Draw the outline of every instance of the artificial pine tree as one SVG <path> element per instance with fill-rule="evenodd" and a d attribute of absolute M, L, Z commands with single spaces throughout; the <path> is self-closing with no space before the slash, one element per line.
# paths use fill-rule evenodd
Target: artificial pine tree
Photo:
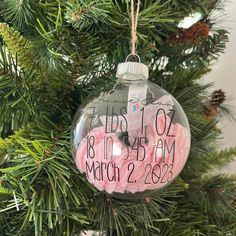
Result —
<path fill-rule="evenodd" d="M 188 162 L 179 178 L 166 188 L 136 199 L 120 199 L 96 190 L 76 168 L 71 154 L 70 139 L 70 128 L 76 108 L 90 95 L 104 88 L 108 82 L 115 82 L 115 69 L 118 63 L 123 61 L 129 53 L 130 27 L 130 2 L 126 0 L 86 0 L 82 1 L 74 0 L 63 1 L 59 0 L 38 1 L 32 0 L 0 0 L 0 7 L 0 110 L 0 235 L 44 236 L 57 235 L 79 235 L 81 231 L 92 230 L 98 231 L 104 235 L 126 235 L 195 236 L 199 235 L 214 236 L 236 236 L 236 177 L 227 175 L 217 174 L 215 170 L 221 168 L 231 161 L 236 154 L 236 148 L 220 151 L 220 141 L 221 133 L 217 126 L 218 121 L 217 116 L 207 116 L 206 109 L 209 103 L 208 85 L 203 85 L 201 81 L 204 74 L 210 70 L 210 63 L 218 57 L 224 50 L 228 32 L 223 29 L 219 29 L 212 14 L 216 10 L 223 10 L 221 0 L 182 1 L 178 0 L 160 1 L 143 0 L 139 17 L 138 35 L 139 43 L 138 51 L 142 61 L 150 66 L 152 82 L 160 85 L 175 96 L 186 112 L 190 123 L 192 139 L 191 152 Z M 187 16 L 197 12 L 202 16 L 197 23 L 186 29 L 178 27 L 180 22 Z"/>

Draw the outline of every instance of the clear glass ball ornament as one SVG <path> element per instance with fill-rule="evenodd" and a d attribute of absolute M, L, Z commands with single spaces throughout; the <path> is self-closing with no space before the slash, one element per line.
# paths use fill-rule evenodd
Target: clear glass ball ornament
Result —
<path fill-rule="evenodd" d="M 187 118 L 182 108 L 175 98 L 162 88 L 153 83 L 148 81 L 148 67 L 142 63 L 132 62 L 126 62 L 118 65 L 117 76 L 117 81 L 107 86 L 106 91 L 101 91 L 96 97 L 92 96 L 78 109 L 73 122 L 71 136 L 72 149 L 76 165 L 79 171 L 84 174 L 90 183 L 97 189 L 116 196 L 125 197 L 136 196 L 160 189 L 171 183 L 181 172 L 188 158 L 190 149 L 191 137 L 189 125 Z"/>

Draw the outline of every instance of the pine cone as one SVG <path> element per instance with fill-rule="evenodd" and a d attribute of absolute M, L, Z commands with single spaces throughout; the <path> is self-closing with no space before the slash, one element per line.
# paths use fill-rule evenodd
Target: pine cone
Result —
<path fill-rule="evenodd" d="M 200 39 L 204 39 L 208 37 L 210 29 L 208 24 L 202 22 L 198 22 L 184 32 L 184 37 L 186 41 L 191 41 L 189 42 L 195 43 Z"/>
<path fill-rule="evenodd" d="M 219 90 L 214 91 L 211 98 L 210 103 L 211 106 L 218 106 L 216 107 L 220 106 L 225 100 L 226 98 L 225 91 L 224 93 L 221 89 Z"/>
<path fill-rule="evenodd" d="M 195 43 L 200 39 L 205 39 L 207 38 L 209 34 L 210 28 L 208 24 L 201 22 L 199 22 L 195 24 L 188 29 L 181 29 L 175 34 L 170 35 L 168 39 L 168 43 L 173 45 L 177 45 L 185 43 Z"/>
<path fill-rule="evenodd" d="M 225 101 L 226 97 L 225 92 L 224 92 L 221 90 L 215 90 L 212 94 L 211 98 L 208 104 L 207 106 L 206 104 L 204 111 L 205 109 L 205 114 L 209 119 L 213 119 L 219 115 L 219 106 Z"/>

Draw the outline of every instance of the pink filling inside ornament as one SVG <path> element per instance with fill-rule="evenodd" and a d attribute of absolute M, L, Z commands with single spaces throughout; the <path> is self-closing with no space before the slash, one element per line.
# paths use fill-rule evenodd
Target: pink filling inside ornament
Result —
<path fill-rule="evenodd" d="M 76 163 L 77 167 L 81 173 L 85 173 L 90 183 L 94 185 L 98 190 L 110 193 L 132 193 L 143 192 L 149 190 L 159 189 L 165 186 L 174 180 L 181 172 L 187 160 L 190 147 L 190 135 L 187 129 L 178 123 L 174 124 L 168 116 L 160 115 L 154 123 L 150 124 L 145 127 L 145 136 L 127 138 L 133 142 L 128 145 L 119 138 L 116 133 L 106 133 L 103 126 L 94 129 L 89 132 L 86 138 L 82 139 L 76 151 Z"/>

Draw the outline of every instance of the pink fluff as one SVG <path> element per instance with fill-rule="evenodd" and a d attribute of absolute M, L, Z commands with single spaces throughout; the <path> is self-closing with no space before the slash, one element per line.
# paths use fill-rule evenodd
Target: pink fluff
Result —
<path fill-rule="evenodd" d="M 89 182 L 95 186 L 98 190 L 107 192 L 108 193 L 132 193 L 141 192 L 149 190 L 159 189 L 165 186 L 175 179 L 181 172 L 187 160 L 190 147 L 190 135 L 187 129 L 178 123 L 171 125 L 169 135 L 174 134 L 176 137 L 167 136 L 166 132 L 161 136 L 158 135 L 154 124 L 146 126 L 146 138 L 149 142 L 141 144 L 145 147 L 146 153 L 145 160 L 141 161 L 142 155 L 142 149 L 138 149 L 141 156 L 137 162 L 137 150 L 132 150 L 130 146 L 127 146 L 113 133 L 106 134 L 104 127 L 99 127 L 92 130 L 87 137 L 82 139 L 76 152 L 76 163 L 77 167 L 81 173 L 86 173 Z M 112 166 L 116 165 L 117 169 L 119 169 L 119 181 L 118 179 L 111 181 L 111 178 L 114 174 L 114 169 L 110 168 L 109 169 L 106 174 L 102 175 L 104 179 L 94 178 L 94 172 L 90 170 L 86 171 L 86 166 L 90 168 L 94 165 L 95 167 L 100 166 L 101 163 Z M 166 140 L 166 143 L 170 145 L 175 141 L 175 154 L 174 163 L 172 163 L 172 155 L 166 153 L 164 160 L 161 151 L 156 156 L 156 144 L 159 139 Z M 88 136 L 93 136 L 95 140 L 93 147 L 95 154 L 94 158 L 90 158 L 87 154 L 87 150 L 88 146 L 87 141 Z M 120 152 L 112 155 L 112 145 L 108 145 L 107 150 L 107 159 L 104 159 L 104 137 L 111 137 L 113 141 L 113 149 Z M 157 124 L 160 131 L 164 127 L 164 115 L 157 118 Z M 167 127 L 169 127 L 170 121 L 169 117 L 167 115 Z M 134 169 L 131 176 L 131 171 L 134 166 Z M 127 154 L 129 151 L 129 156 L 127 160 Z M 128 165 L 130 168 L 128 171 Z"/>

